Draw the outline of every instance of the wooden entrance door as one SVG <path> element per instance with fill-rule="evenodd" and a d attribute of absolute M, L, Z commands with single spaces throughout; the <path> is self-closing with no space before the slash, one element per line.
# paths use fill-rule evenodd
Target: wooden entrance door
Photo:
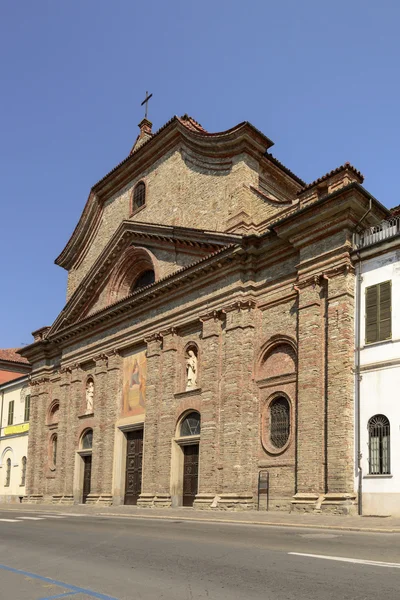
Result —
<path fill-rule="evenodd" d="M 90 493 L 91 487 L 91 476 L 92 456 L 88 455 L 83 457 L 84 465 L 83 488 L 83 494 L 82 503 L 86 503 L 87 498 Z"/>
<path fill-rule="evenodd" d="M 183 446 L 184 458 L 183 494 L 183 506 L 192 506 L 196 495 L 198 491 L 198 475 L 199 453 L 199 444 L 189 445 Z"/>
<path fill-rule="evenodd" d="M 143 429 L 135 430 L 127 433 L 127 445 L 126 468 L 125 491 L 125 497 L 124 504 L 136 505 L 141 492 L 142 478 L 143 437 Z"/>

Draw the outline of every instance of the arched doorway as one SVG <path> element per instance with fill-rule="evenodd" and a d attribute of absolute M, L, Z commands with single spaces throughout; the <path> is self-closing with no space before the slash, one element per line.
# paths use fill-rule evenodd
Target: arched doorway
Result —
<path fill-rule="evenodd" d="M 178 427 L 178 437 L 177 442 L 182 449 L 183 456 L 182 506 L 193 506 L 194 501 L 198 491 L 199 463 L 200 422 L 200 413 L 193 411 L 184 416 Z"/>

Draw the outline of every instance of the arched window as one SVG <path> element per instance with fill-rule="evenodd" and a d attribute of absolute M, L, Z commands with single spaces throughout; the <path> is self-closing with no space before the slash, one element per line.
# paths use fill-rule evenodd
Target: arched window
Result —
<path fill-rule="evenodd" d="M 145 287 L 154 283 L 155 281 L 155 274 L 154 270 L 150 269 L 147 270 L 140 274 L 134 282 L 131 288 L 131 293 L 141 288 Z"/>
<path fill-rule="evenodd" d="M 184 437 L 191 436 L 200 435 L 200 414 L 197 412 L 191 412 L 184 418 L 181 424 L 180 429 L 180 436 Z"/>
<path fill-rule="evenodd" d="M 25 486 L 26 476 L 26 469 L 27 463 L 27 459 L 25 456 L 22 458 L 21 465 L 21 486 Z"/>
<path fill-rule="evenodd" d="M 57 460 L 57 450 L 58 438 L 57 434 L 53 434 L 50 441 L 50 462 L 51 468 L 54 470 L 56 468 Z"/>
<path fill-rule="evenodd" d="M 6 472 L 5 487 L 9 487 L 10 486 L 11 472 L 11 460 L 9 457 L 6 462 Z"/>
<path fill-rule="evenodd" d="M 272 445 L 276 448 L 282 448 L 288 443 L 290 432 L 290 406 L 288 400 L 283 397 L 278 397 L 270 403 L 270 438 Z"/>
<path fill-rule="evenodd" d="M 81 441 L 81 449 L 84 450 L 90 450 L 92 449 L 93 435 L 93 430 L 91 429 L 87 429 L 82 436 Z"/>
<path fill-rule="evenodd" d="M 375 475 L 390 474 L 390 423 L 386 416 L 380 414 L 372 417 L 368 420 L 369 443 L 369 474 Z"/>
<path fill-rule="evenodd" d="M 146 187 L 143 181 L 140 181 L 135 187 L 133 192 L 132 205 L 132 212 L 139 208 L 145 204 L 146 196 Z"/>

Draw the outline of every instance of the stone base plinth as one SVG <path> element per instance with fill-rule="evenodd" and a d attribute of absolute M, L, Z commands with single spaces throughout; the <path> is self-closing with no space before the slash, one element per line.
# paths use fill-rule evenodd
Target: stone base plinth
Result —
<path fill-rule="evenodd" d="M 238 494 L 236 493 L 223 493 L 216 496 L 209 508 L 216 510 L 233 511 L 254 510 L 256 507 L 256 503 L 254 500 L 253 494 L 249 493 Z"/>
<path fill-rule="evenodd" d="M 212 493 L 204 493 L 200 494 L 197 494 L 193 506 L 193 508 L 200 510 L 204 510 L 204 509 L 208 510 L 214 508 L 215 500 L 219 497 Z"/>
<path fill-rule="evenodd" d="M 137 507 L 138 506 L 142 508 L 154 508 L 155 495 L 152 493 L 141 493 L 137 503 Z"/>
<path fill-rule="evenodd" d="M 164 508 L 171 507 L 171 495 L 166 493 L 165 494 L 159 493 L 154 497 L 154 508 Z"/>
<path fill-rule="evenodd" d="M 39 494 L 31 494 L 24 497 L 23 500 L 24 503 L 34 504 L 38 504 L 43 503 L 43 495 Z"/>
<path fill-rule="evenodd" d="M 326 493 L 320 507 L 321 513 L 326 513 L 344 515 L 356 515 L 358 510 L 357 501 L 357 493 Z"/>
<path fill-rule="evenodd" d="M 86 504 L 90 505 L 97 504 L 108 506 L 112 505 L 112 502 L 113 498 L 111 494 L 89 494 L 89 495 L 86 500 Z"/>
<path fill-rule="evenodd" d="M 320 504 L 323 498 L 323 495 L 315 493 L 297 493 L 293 498 L 291 505 L 291 510 L 294 512 L 303 512 L 309 513 L 319 509 Z"/>
<path fill-rule="evenodd" d="M 310 512 L 337 514 L 344 515 L 350 515 L 357 514 L 357 495 L 354 493 L 328 493 L 324 494 L 310 493 L 299 493 L 294 496 L 291 505 L 292 511 L 297 512 Z"/>

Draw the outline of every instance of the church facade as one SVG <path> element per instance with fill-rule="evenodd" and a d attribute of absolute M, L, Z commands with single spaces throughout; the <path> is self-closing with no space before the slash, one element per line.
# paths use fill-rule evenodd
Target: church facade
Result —
<path fill-rule="evenodd" d="M 347 513 L 357 510 L 354 488 L 354 269 L 351 256 L 353 232 L 362 219 L 364 227 L 383 219 L 388 213 L 362 186 L 362 175 L 347 163 L 308 185 L 270 154 L 271 140 L 247 122 L 220 133 L 209 133 L 187 115 L 175 117 L 154 134 L 147 118 L 140 125 L 140 133 L 129 156 L 93 187 L 76 228 L 56 263 L 68 271 L 67 303 L 52 326 L 34 332 L 34 343 L 20 351 L 32 364 L 30 426 L 26 502 L 134 504 L 145 507 L 191 506 L 219 511 L 263 507 L 278 510 L 320 510 Z"/>

